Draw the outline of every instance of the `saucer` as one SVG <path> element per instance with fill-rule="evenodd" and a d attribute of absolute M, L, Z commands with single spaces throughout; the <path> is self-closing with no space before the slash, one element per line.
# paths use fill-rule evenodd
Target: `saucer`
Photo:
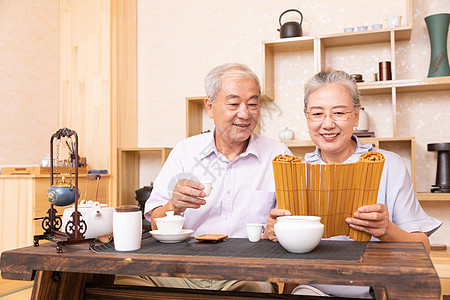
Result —
<path fill-rule="evenodd" d="M 193 232 L 193 230 L 189 229 L 182 229 L 181 232 L 177 233 L 161 233 L 156 230 L 150 231 L 151 235 L 156 239 L 162 243 L 176 243 L 181 242 L 190 237 L 190 236 Z"/>

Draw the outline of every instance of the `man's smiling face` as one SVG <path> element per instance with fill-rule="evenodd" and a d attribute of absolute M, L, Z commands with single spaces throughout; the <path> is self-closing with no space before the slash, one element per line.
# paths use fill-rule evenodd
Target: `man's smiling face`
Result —
<path fill-rule="evenodd" d="M 216 102 L 206 106 L 209 117 L 214 119 L 216 131 L 216 142 L 223 143 L 230 145 L 247 141 L 247 140 L 257 125 L 259 119 L 260 109 L 260 102 L 259 89 L 257 84 L 253 79 L 242 78 L 231 75 L 226 75 L 222 81 L 221 88 L 216 97 Z"/>

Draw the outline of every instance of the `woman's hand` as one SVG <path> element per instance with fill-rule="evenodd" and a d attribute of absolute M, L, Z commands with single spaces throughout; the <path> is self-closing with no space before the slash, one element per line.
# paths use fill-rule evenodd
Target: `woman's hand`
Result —
<path fill-rule="evenodd" d="M 281 209 L 272 209 L 269 214 L 267 221 L 267 224 L 264 231 L 262 238 L 269 239 L 275 242 L 278 241 L 275 234 L 274 227 L 274 226 L 277 222 L 276 218 L 280 216 L 287 216 L 292 214 L 289 211 Z"/>
<path fill-rule="evenodd" d="M 374 204 L 360 207 L 353 215 L 353 218 L 347 218 L 346 221 L 352 228 L 369 233 L 381 241 L 414 241 L 423 243 L 428 253 L 430 253 L 430 245 L 429 240 L 426 234 L 422 232 L 406 232 L 389 220 L 389 213 L 387 207 L 382 204 Z"/>
<path fill-rule="evenodd" d="M 374 204 L 370 205 L 366 205 L 361 207 L 354 213 L 352 218 L 347 218 L 346 221 L 351 228 L 368 233 L 379 239 L 386 235 L 389 231 L 392 224 L 389 219 L 389 214 L 388 210 L 386 206 L 382 204 Z"/>

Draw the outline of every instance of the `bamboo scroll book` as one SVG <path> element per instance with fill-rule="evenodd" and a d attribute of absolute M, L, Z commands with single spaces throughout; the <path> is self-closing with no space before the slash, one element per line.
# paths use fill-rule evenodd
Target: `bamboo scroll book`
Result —
<path fill-rule="evenodd" d="M 345 222 L 346 217 L 351 217 L 358 208 L 364 205 L 377 203 L 378 190 L 385 159 L 380 152 L 369 152 L 359 156 L 359 162 L 344 164 L 315 164 L 303 163 L 299 157 L 288 155 L 279 155 L 272 159 L 275 181 L 277 204 L 278 208 L 288 210 L 294 215 L 312 215 L 321 217 L 321 221 L 324 225 L 324 238 L 341 235 L 345 235 L 356 241 L 367 241 L 371 238 L 370 234 L 353 229 Z"/>

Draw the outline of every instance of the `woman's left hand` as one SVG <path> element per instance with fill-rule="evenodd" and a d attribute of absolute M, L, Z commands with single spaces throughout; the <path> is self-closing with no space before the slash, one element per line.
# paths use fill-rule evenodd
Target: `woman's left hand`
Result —
<path fill-rule="evenodd" d="M 272 209 L 270 212 L 268 217 L 266 226 L 262 238 L 269 239 L 272 241 L 277 242 L 276 234 L 275 233 L 274 226 L 277 222 L 277 217 L 282 216 L 286 216 L 291 215 L 290 211 L 282 209 Z"/>
<path fill-rule="evenodd" d="M 370 205 L 366 205 L 361 207 L 354 213 L 352 218 L 347 218 L 346 222 L 354 229 L 366 232 L 377 238 L 384 236 L 388 231 L 391 223 L 389 219 L 389 214 L 388 210 L 386 206 L 382 204 L 374 204 Z"/>

